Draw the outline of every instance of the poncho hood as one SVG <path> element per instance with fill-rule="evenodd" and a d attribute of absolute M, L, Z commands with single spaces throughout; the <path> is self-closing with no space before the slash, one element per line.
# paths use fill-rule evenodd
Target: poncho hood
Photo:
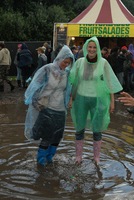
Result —
<path fill-rule="evenodd" d="M 66 45 L 64 45 L 60 51 L 57 56 L 54 60 L 53 63 L 56 64 L 57 62 L 58 66 L 59 66 L 59 65 L 64 59 L 68 58 L 72 58 L 73 63 L 72 61 L 70 68 L 73 64 L 74 62 L 74 56 L 72 52 L 68 46 Z"/>
<path fill-rule="evenodd" d="M 93 41 L 96 45 L 97 51 L 97 62 L 99 62 L 99 61 L 102 57 L 101 51 L 100 47 L 99 42 L 96 36 L 95 36 L 91 38 L 87 40 L 86 40 L 85 44 L 83 46 L 83 52 L 85 59 L 88 53 L 87 49 L 89 42 Z"/>

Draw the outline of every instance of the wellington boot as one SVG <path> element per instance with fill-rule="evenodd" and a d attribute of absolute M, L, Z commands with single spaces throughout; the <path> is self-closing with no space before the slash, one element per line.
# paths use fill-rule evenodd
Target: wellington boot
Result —
<path fill-rule="evenodd" d="M 80 164 L 82 161 L 83 145 L 84 141 L 82 140 L 77 140 L 75 141 L 76 153 L 76 159 L 75 163 L 78 164 Z"/>
<path fill-rule="evenodd" d="M 48 154 L 48 149 L 44 149 L 40 148 L 38 149 L 37 158 L 37 163 L 43 166 L 45 166 L 47 163 L 47 159 L 46 158 Z"/>
<path fill-rule="evenodd" d="M 18 87 L 21 87 L 21 80 L 17 80 Z"/>
<path fill-rule="evenodd" d="M 4 92 L 4 85 L 0 85 L 0 92 Z"/>
<path fill-rule="evenodd" d="M 51 144 L 48 148 L 48 155 L 46 157 L 48 163 L 52 163 L 52 159 L 54 156 L 56 152 L 57 148 L 57 146 L 51 146 Z"/>
<path fill-rule="evenodd" d="M 12 92 L 15 88 L 15 86 L 11 85 L 10 84 L 11 88 L 11 90 Z"/>
<path fill-rule="evenodd" d="M 102 140 L 98 141 L 93 141 L 93 147 L 94 157 L 94 161 L 97 163 L 95 164 L 99 164 L 100 160 L 100 156 L 101 146 Z"/>
<path fill-rule="evenodd" d="M 7 82 L 10 86 L 11 89 L 10 89 L 12 92 L 15 88 L 15 86 L 13 86 L 10 80 L 7 80 Z"/>

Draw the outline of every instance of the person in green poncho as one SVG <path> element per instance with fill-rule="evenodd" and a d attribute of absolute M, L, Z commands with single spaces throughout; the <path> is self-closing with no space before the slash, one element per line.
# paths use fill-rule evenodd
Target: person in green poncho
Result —
<path fill-rule="evenodd" d="M 83 50 L 84 56 L 76 61 L 70 73 L 69 80 L 72 85 L 71 102 L 70 100 L 71 114 L 72 118 L 76 131 L 76 135 L 75 133 L 76 138 L 75 142 L 76 152 L 76 163 L 80 164 L 82 161 L 82 155 L 84 139 L 84 133 L 86 128 L 93 132 L 93 143 L 94 159 L 96 164 L 98 164 L 100 160 L 100 154 L 102 139 L 102 131 L 106 130 L 110 122 L 110 112 L 114 112 L 114 94 L 122 90 L 123 89 L 112 69 L 110 65 L 106 59 L 102 58 L 100 46 L 97 37 L 93 37 L 88 39 L 83 46 Z"/>

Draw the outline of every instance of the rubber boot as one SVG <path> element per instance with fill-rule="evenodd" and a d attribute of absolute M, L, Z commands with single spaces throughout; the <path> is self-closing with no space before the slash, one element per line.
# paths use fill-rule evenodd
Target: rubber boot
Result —
<path fill-rule="evenodd" d="M 57 146 L 51 146 L 51 144 L 48 148 L 48 154 L 46 158 L 48 163 L 52 163 L 52 159 L 54 156 L 56 152 L 57 148 Z"/>
<path fill-rule="evenodd" d="M 83 145 L 84 141 L 82 140 L 77 140 L 75 141 L 76 155 L 76 159 L 75 163 L 78 164 L 80 164 L 82 161 Z"/>
<path fill-rule="evenodd" d="M 93 148 L 94 156 L 94 160 L 96 164 L 99 164 L 100 160 L 100 156 L 101 146 L 102 140 L 98 141 L 93 141 Z"/>
<path fill-rule="evenodd" d="M 21 87 L 21 80 L 17 80 L 18 87 Z"/>
<path fill-rule="evenodd" d="M 4 92 L 4 85 L 0 85 L 0 92 Z"/>
<path fill-rule="evenodd" d="M 8 80 L 7 82 L 10 86 L 11 87 L 11 91 L 13 91 L 15 88 L 16 87 L 12 85 L 11 81 Z"/>
<path fill-rule="evenodd" d="M 10 83 L 11 89 L 12 92 L 15 88 L 15 86 L 14 86 L 11 84 Z"/>
<path fill-rule="evenodd" d="M 48 149 L 44 149 L 40 148 L 38 149 L 37 158 L 37 163 L 43 166 L 44 166 L 48 163 L 47 162 L 46 158 L 48 154 Z"/>
<path fill-rule="evenodd" d="M 27 87 L 26 82 L 27 81 L 23 80 L 23 88 L 26 89 Z"/>

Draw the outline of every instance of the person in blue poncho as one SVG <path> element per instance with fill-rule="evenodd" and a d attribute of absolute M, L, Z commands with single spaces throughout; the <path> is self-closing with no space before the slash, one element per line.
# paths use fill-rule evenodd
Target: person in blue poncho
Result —
<path fill-rule="evenodd" d="M 40 68 L 35 74 L 32 80 L 25 93 L 25 104 L 29 106 L 25 122 L 25 136 L 29 139 L 40 140 L 40 143 L 37 155 L 37 163 L 44 166 L 48 163 L 52 162 L 52 159 L 56 152 L 56 150 L 63 135 L 65 125 L 66 113 L 67 106 L 69 101 L 71 84 L 70 86 L 68 82 L 68 77 L 70 69 L 74 61 L 72 52 L 68 46 L 64 45 L 59 53 L 55 59 L 53 63 L 47 64 Z"/>
<path fill-rule="evenodd" d="M 84 57 L 78 59 L 75 63 L 71 70 L 69 79 L 72 86 L 72 105 L 71 114 L 74 124 L 76 131 L 76 138 L 75 142 L 76 150 L 76 163 L 80 164 L 82 161 L 82 155 L 85 129 L 87 128 L 93 132 L 93 146 L 94 160 L 97 165 L 100 160 L 100 154 L 102 139 L 102 131 L 106 130 L 110 122 L 110 112 L 114 112 L 114 94 L 122 90 L 123 89 L 107 60 L 101 57 L 102 56 L 98 39 L 95 37 L 91 37 L 93 38 L 88 39 L 83 46 L 83 51 Z"/>

